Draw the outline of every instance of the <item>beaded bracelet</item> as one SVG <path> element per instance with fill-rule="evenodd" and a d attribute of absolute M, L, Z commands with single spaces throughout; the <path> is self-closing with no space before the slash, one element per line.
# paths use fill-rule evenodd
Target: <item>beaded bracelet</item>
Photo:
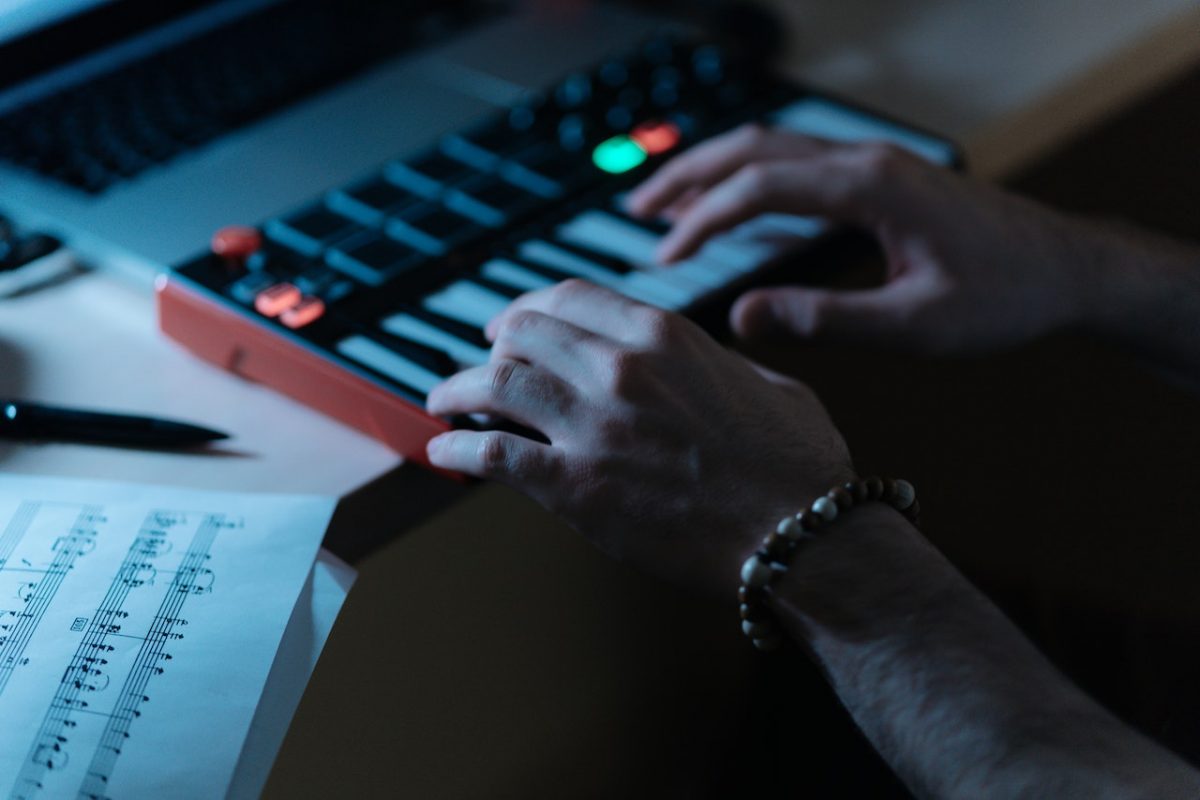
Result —
<path fill-rule="evenodd" d="M 778 647 L 782 640 L 766 601 L 772 594 L 769 589 L 774 580 L 786 571 L 793 555 L 803 541 L 814 538 L 827 526 L 856 507 L 871 502 L 885 502 L 900 512 L 915 525 L 918 521 L 920 509 L 913 486 L 905 480 L 872 477 L 839 485 L 815 500 L 806 510 L 781 520 L 776 529 L 765 537 L 760 548 L 746 560 L 741 569 L 741 585 L 738 591 L 743 632 L 758 650 L 770 651 Z"/>

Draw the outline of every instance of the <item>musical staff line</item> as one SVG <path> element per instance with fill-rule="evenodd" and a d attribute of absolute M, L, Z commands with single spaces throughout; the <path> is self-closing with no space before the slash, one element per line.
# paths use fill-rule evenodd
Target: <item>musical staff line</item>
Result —
<path fill-rule="evenodd" d="M 219 517 L 209 516 L 201 525 L 193 537 L 180 567 L 168 588 L 121 691 L 121 701 L 109 720 L 94 753 L 84 781 L 79 791 L 79 797 L 91 800 L 103 800 L 106 795 L 106 786 L 122 750 L 120 745 L 130 736 L 129 732 L 134 720 L 140 716 L 140 706 L 149 699 L 144 693 L 152 677 L 163 672 L 159 665 L 164 655 L 164 646 L 174 628 L 184 621 L 178 616 L 188 598 L 204 588 L 197 580 L 208 572 L 204 565 L 209 561 L 212 545 L 221 526 Z"/>
<path fill-rule="evenodd" d="M 285 631 L 312 576 L 313 563 L 334 504 L 330 498 L 204 491 L 112 482 L 10 475 L 0 482 L 0 748 L 0 800 L 84 799 L 171 796 L 176 785 L 202 800 L 223 800 L 237 781 L 248 781 L 240 762 Z"/>
<path fill-rule="evenodd" d="M 156 554 L 160 543 L 165 540 L 166 533 L 150 527 L 161 519 L 161 512 L 153 511 L 148 514 L 139 534 L 132 543 L 65 671 L 10 795 L 13 800 L 32 798 L 41 789 L 45 773 L 60 766 L 70 730 L 77 725 L 70 715 L 74 711 L 86 711 L 88 704 L 79 697 L 91 686 L 85 680 L 98 663 L 107 663 L 102 654 L 113 648 L 104 641 L 115 632 L 110 628 L 114 619 L 119 618 L 127 596 L 139 584 L 137 579 L 147 560 Z M 67 714 L 54 714 L 65 709 Z"/>
<path fill-rule="evenodd" d="M 85 554 L 96 536 L 92 518 L 100 511 L 95 506 L 85 506 L 68 533 L 56 543 L 54 560 L 42 578 L 35 583 L 25 601 L 25 611 L 19 615 L 17 624 L 0 638 L 0 695 L 2 695 L 16 667 L 20 665 L 24 651 L 76 559 Z"/>

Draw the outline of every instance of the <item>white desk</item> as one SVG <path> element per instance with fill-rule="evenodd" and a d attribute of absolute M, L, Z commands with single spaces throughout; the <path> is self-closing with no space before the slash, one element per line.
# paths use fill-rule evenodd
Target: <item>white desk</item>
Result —
<path fill-rule="evenodd" d="M 492 486 L 398 539 L 366 561 L 281 754 L 268 794 L 299 797 L 324 793 L 432 796 L 561 796 L 563 783 L 585 777 L 597 795 L 625 790 L 640 749 L 653 750 L 690 703 L 677 678 L 706 667 L 687 689 L 708 694 L 714 726 L 743 700 L 738 686 L 745 652 L 736 634 L 705 634 L 706 620 L 682 614 L 689 604 L 606 561 L 531 504 Z M 996 176 L 1028 159 L 1200 58 L 1200 8 L 1194 0 L 930 0 L 911 2 L 822 3 L 810 0 L 781 4 L 800 33 L 797 50 L 785 62 L 802 76 L 965 141 L 977 171 Z M 46 292 L 0 303 L 0 390 L 9 394 L 91 406 L 137 409 L 201 421 L 234 433 L 227 455 L 202 457 L 70 446 L 6 446 L 0 450 L 4 470 L 147 480 L 204 487 L 317 492 L 343 496 L 394 466 L 396 458 L 372 441 L 274 394 L 200 364 L 154 334 L 150 298 L 103 275 L 88 275 Z M 389 527 L 389 510 L 374 503 L 349 516 L 354 525 Z M 367 645 L 381 629 L 394 632 L 392 646 Z M 398 506 L 420 502 L 393 485 Z M 699 763 L 714 754 L 700 750 L 679 757 Z"/>

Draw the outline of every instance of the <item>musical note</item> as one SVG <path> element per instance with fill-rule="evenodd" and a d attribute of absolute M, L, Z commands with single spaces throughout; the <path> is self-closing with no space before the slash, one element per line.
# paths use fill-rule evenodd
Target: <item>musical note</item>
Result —
<path fill-rule="evenodd" d="M 36 798 L 66 795 L 101 798 L 143 795 L 137 787 L 161 786 L 172 771 L 212 776 L 211 797 L 223 797 L 281 636 L 311 565 L 333 505 L 322 499 L 231 495 L 118 485 L 5 476 L 0 491 L 0 703 L 0 798 Z M 146 503 L 147 493 L 174 502 Z M 163 758 L 175 746 L 177 760 Z M 202 733 L 205 747 L 194 747 Z"/>

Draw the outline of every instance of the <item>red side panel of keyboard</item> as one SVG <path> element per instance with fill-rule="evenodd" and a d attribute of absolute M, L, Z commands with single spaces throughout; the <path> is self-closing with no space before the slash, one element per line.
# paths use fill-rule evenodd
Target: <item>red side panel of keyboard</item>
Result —
<path fill-rule="evenodd" d="M 205 360 L 245 378 L 268 386 L 372 436 L 411 461 L 428 465 L 424 448 L 430 438 L 451 428 L 445 421 L 426 414 L 422 409 L 351 372 L 192 291 L 177 281 L 162 279 L 156 291 L 160 330 Z"/>

